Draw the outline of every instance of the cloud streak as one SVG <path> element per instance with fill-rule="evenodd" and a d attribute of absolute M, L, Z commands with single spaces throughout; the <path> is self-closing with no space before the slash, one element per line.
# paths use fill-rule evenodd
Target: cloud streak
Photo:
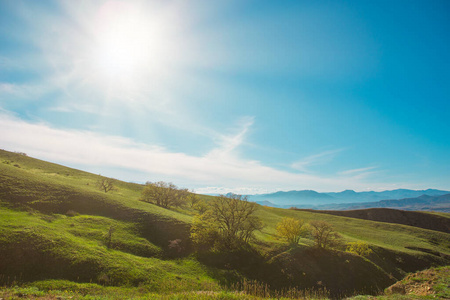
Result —
<path fill-rule="evenodd" d="M 218 191 L 223 192 L 230 191 L 238 193 L 263 192 L 291 189 L 313 189 L 321 191 L 342 190 L 349 187 L 362 190 L 366 188 L 366 183 L 357 176 L 353 176 L 356 171 L 352 171 L 333 177 L 321 177 L 308 174 L 301 174 L 279 170 L 264 165 L 258 161 L 244 159 L 239 157 L 235 151 L 244 141 L 245 134 L 254 122 L 251 118 L 241 123 L 241 127 L 235 135 L 223 137 L 223 143 L 203 156 L 194 156 L 179 152 L 172 152 L 162 147 L 138 143 L 130 139 L 116 136 L 107 136 L 88 131 L 66 130 L 52 128 L 45 124 L 37 124 L 29 123 L 3 113 L 0 117 L 0 127 L 2 131 L 0 137 L 0 146 L 8 150 L 21 151 L 38 158 L 81 168 L 88 171 L 96 169 L 96 167 L 113 168 L 127 171 L 116 173 L 119 179 L 140 182 L 162 180 L 172 181 L 178 184 L 204 192 Z M 318 154 L 311 161 L 316 162 L 321 158 L 329 157 L 341 150 Z M 371 187 L 380 187 L 378 183 L 371 183 Z"/>
<path fill-rule="evenodd" d="M 333 149 L 335 150 L 330 150 L 321 152 L 317 154 L 311 155 L 302 159 L 291 164 L 291 168 L 300 171 L 305 172 L 309 172 L 309 167 L 317 165 L 322 165 L 327 163 L 333 160 L 335 156 L 344 150 L 345 149 Z"/>

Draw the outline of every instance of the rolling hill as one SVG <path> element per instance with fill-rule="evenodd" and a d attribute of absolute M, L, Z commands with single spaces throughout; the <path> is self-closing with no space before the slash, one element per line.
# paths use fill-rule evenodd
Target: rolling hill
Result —
<path fill-rule="evenodd" d="M 143 185 L 116 181 L 116 190 L 106 193 L 96 187 L 99 176 L 32 158 L 22 154 L 0 150 L 0 284 L 25 283 L 33 287 L 73 285 L 73 289 L 82 289 L 83 284 L 97 284 L 93 289 L 101 290 L 100 286 L 127 287 L 134 291 L 159 294 L 198 291 L 222 292 L 251 282 L 273 293 L 292 289 L 327 289 L 333 297 L 362 293 L 373 294 L 401 279 L 407 274 L 433 266 L 450 264 L 450 234 L 420 227 L 322 213 L 260 206 L 256 213 L 265 225 L 248 248 L 229 252 L 195 253 L 190 241 L 190 227 L 195 211 L 189 207 L 168 209 L 139 201 Z M 344 242 L 364 241 L 374 252 L 365 258 L 341 250 L 319 250 L 313 247 L 312 237 L 304 236 L 297 247 L 291 247 L 277 238 L 276 225 L 286 216 L 308 222 L 320 219 L 331 224 L 342 236 Z M 210 196 L 198 196 L 206 203 L 214 198 Z"/>
<path fill-rule="evenodd" d="M 393 223 L 407 225 L 446 233 L 450 233 L 450 220 L 448 217 L 432 213 L 411 211 L 407 211 L 385 208 L 368 208 L 370 209 L 348 210 L 339 211 L 331 210 L 316 210 L 316 212 L 333 215 L 369 220 L 389 223 Z"/>

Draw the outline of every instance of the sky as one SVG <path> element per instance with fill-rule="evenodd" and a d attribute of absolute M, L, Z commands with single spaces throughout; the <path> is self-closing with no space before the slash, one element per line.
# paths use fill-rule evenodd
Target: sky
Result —
<path fill-rule="evenodd" d="M 450 190 L 450 2 L 446 0 L 402 1 L 271 1 L 267 0 L 115 1 L 45 1 L 1 0 L 0 5 L 0 149 L 23 152 L 30 156 L 114 178 L 138 183 L 165 181 L 202 193 L 227 193 L 250 194 L 309 189 L 324 192 L 352 189 L 356 191 L 433 188 Z"/>

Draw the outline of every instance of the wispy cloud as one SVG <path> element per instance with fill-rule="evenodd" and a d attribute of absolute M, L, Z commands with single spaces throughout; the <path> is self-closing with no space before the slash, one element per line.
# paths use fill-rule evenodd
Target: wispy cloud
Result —
<path fill-rule="evenodd" d="M 333 160 L 335 156 L 346 149 L 337 149 L 325 151 L 312 155 L 306 157 L 302 159 L 291 164 L 291 168 L 292 168 L 299 171 L 306 172 L 310 172 L 309 167 L 317 165 L 322 165 L 327 163 Z"/>
<path fill-rule="evenodd" d="M 368 173 L 366 172 L 377 168 L 378 167 L 372 166 L 370 167 L 360 168 L 347 170 L 340 172 L 339 173 L 339 174 L 344 175 L 351 175 L 363 173 Z"/>
<path fill-rule="evenodd" d="M 168 180 L 184 186 L 202 191 L 226 191 L 246 193 L 293 189 L 313 189 L 321 191 L 333 191 L 345 189 L 349 187 L 362 190 L 368 185 L 362 180 L 347 175 L 334 177 L 318 176 L 288 172 L 265 166 L 260 162 L 242 158 L 234 152 L 245 141 L 244 137 L 253 122 L 251 118 L 241 123 L 241 127 L 235 135 L 224 137 L 224 143 L 203 156 L 194 156 L 179 152 L 172 152 L 162 147 L 138 143 L 130 139 L 116 136 L 107 136 L 87 131 L 67 130 L 55 129 L 45 124 L 36 124 L 23 121 L 3 113 L 0 117 L 0 146 L 5 149 L 24 152 L 35 157 L 91 171 L 97 170 L 99 166 L 106 168 L 114 168 L 124 170 L 123 174 L 115 172 L 115 177 L 124 180 L 142 182 L 160 180 Z M 321 159 L 330 156 L 342 150 L 336 150 L 323 153 L 308 161 L 317 162 Z M 371 187 L 375 188 L 382 185 L 371 181 Z"/>
<path fill-rule="evenodd" d="M 217 138 L 219 147 L 213 150 L 207 154 L 207 157 L 219 159 L 217 158 L 228 158 L 244 141 L 245 136 L 249 129 L 254 123 L 254 117 L 244 117 L 239 121 L 237 125 L 238 129 L 237 128 L 237 133 L 229 135 L 217 134 Z"/>

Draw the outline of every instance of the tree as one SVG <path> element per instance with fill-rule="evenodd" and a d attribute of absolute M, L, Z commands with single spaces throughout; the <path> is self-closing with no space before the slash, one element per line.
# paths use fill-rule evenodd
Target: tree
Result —
<path fill-rule="evenodd" d="M 140 200 L 146 202 L 155 204 L 162 207 L 167 208 L 174 206 L 178 207 L 184 204 L 191 193 L 186 189 L 182 189 L 178 187 L 172 183 L 168 183 L 161 181 L 156 183 L 147 182 L 142 192 Z"/>
<path fill-rule="evenodd" d="M 366 256 L 373 252 L 372 249 L 370 249 L 368 244 L 366 242 L 358 241 L 356 242 L 351 242 L 347 243 L 347 246 L 346 251 L 354 254 L 362 256 Z"/>
<path fill-rule="evenodd" d="M 340 244 L 341 240 L 341 236 L 335 231 L 331 224 L 324 221 L 317 220 L 310 223 L 311 229 L 312 229 L 311 233 L 315 241 L 316 247 L 324 249 L 336 247 Z"/>
<path fill-rule="evenodd" d="M 243 241 L 247 243 L 251 241 L 254 237 L 254 232 L 257 231 L 261 231 L 264 227 L 264 225 L 261 219 L 255 216 L 249 216 L 247 220 L 243 223 L 242 228 L 239 233 L 238 238 Z"/>
<path fill-rule="evenodd" d="M 214 246 L 228 249 L 232 249 L 238 246 L 241 242 L 248 243 L 253 237 L 254 231 L 263 229 L 263 222 L 257 217 L 253 215 L 257 208 L 257 204 L 252 202 L 247 201 L 247 198 L 240 195 L 231 194 L 226 196 L 222 195 L 215 198 L 206 211 L 195 218 L 191 230 L 191 236 L 195 244 L 203 244 L 208 243 L 210 247 Z"/>
<path fill-rule="evenodd" d="M 98 188 L 106 193 L 110 191 L 115 190 L 115 185 L 114 187 L 115 181 L 115 180 L 111 178 L 104 177 L 100 177 L 97 182 L 97 186 Z"/>
<path fill-rule="evenodd" d="M 278 236 L 286 241 L 291 244 L 297 244 L 302 236 L 304 236 L 307 231 L 307 227 L 305 225 L 305 221 L 286 217 L 279 222 L 276 227 Z"/>
<path fill-rule="evenodd" d="M 195 245 L 200 249 L 208 249 L 213 247 L 215 243 L 219 240 L 219 229 L 216 223 L 211 222 L 212 218 L 210 211 L 204 212 L 206 213 L 199 214 L 195 216 L 192 222 L 190 233 L 191 239 L 194 245 Z"/>
<path fill-rule="evenodd" d="M 187 201 L 190 207 L 195 209 L 195 206 L 199 203 L 200 199 L 197 195 L 192 192 L 187 198 Z"/>

